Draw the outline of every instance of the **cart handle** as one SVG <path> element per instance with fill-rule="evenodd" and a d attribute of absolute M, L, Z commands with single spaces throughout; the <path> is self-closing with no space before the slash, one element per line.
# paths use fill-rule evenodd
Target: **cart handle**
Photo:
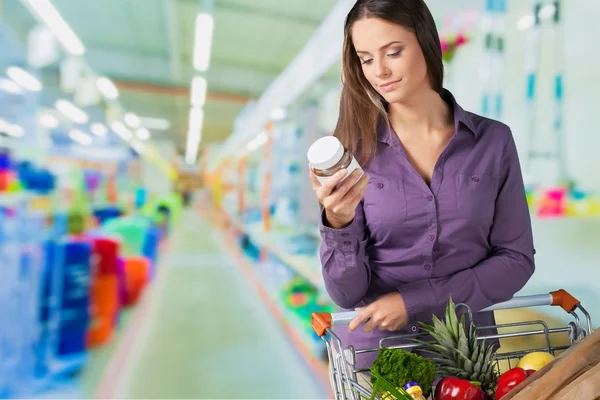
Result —
<path fill-rule="evenodd" d="M 581 302 L 564 290 L 561 289 L 547 294 L 523 296 L 517 296 L 507 301 L 495 304 L 480 311 L 484 312 L 500 310 L 524 308 L 540 306 L 559 306 L 568 313 L 572 313 Z M 311 325 L 316 334 L 320 337 L 324 336 L 327 330 L 334 325 L 341 325 L 348 324 L 358 315 L 358 311 L 348 311 L 346 312 L 331 313 L 323 312 L 314 312 L 311 316 Z"/>

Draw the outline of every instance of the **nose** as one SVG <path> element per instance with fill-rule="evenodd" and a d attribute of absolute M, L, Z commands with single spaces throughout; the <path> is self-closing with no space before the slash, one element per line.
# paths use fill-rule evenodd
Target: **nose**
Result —
<path fill-rule="evenodd" d="M 377 77 L 380 78 L 385 77 L 390 74 L 388 73 L 390 72 L 385 62 L 385 59 L 377 59 L 379 60 L 374 60 L 375 62 L 375 72 Z"/>

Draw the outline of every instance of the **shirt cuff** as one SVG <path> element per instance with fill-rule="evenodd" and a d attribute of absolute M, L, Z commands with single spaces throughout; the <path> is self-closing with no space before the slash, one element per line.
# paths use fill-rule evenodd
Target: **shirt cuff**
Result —
<path fill-rule="evenodd" d="M 430 279 L 423 279 L 400 287 L 398 290 L 403 299 L 407 314 L 409 323 L 418 323 L 423 317 L 423 313 L 428 310 L 432 310 L 435 305 L 435 294 Z"/>
<path fill-rule="evenodd" d="M 358 238 L 359 240 L 356 218 L 354 218 L 350 224 L 344 228 L 338 229 L 333 228 L 326 225 L 325 211 L 323 210 L 321 215 L 320 228 L 321 236 L 326 245 L 334 249 L 341 250 L 345 252 L 350 252 L 354 253 L 358 245 Z"/>

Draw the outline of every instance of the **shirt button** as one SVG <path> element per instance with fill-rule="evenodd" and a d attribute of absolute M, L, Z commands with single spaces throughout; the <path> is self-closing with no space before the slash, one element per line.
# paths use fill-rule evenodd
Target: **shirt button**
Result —
<path fill-rule="evenodd" d="M 417 328 L 418 330 L 417 326 L 413 325 L 412 324 L 411 328 L 410 328 L 412 332 L 417 332 Z"/>
<path fill-rule="evenodd" d="M 424 267 L 426 270 L 431 270 L 432 266 L 432 265 L 428 263 L 429 264 L 425 264 Z"/>
<path fill-rule="evenodd" d="M 431 202 L 433 200 L 433 196 L 432 195 L 428 195 L 427 198 L 427 200 Z"/>
<path fill-rule="evenodd" d="M 428 239 L 431 241 L 433 241 L 435 238 L 435 236 L 433 235 L 429 235 Z"/>
<path fill-rule="evenodd" d="M 384 184 L 382 183 L 378 183 L 377 186 L 380 190 L 381 189 L 384 187 Z"/>
<path fill-rule="evenodd" d="M 477 175 L 473 176 L 472 176 L 471 180 L 474 182 L 479 182 L 480 180 L 479 176 L 475 176 Z"/>

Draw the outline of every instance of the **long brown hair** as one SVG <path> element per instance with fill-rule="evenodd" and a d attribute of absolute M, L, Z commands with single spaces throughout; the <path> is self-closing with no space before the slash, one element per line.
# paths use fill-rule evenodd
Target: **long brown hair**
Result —
<path fill-rule="evenodd" d="M 353 24 L 358 20 L 369 17 L 379 18 L 402 26 L 415 33 L 426 62 L 428 75 L 432 88 L 439 93 L 442 93 L 444 72 L 440 40 L 434 19 L 424 0 L 358 0 L 346 17 L 344 29 L 344 40 L 342 56 L 342 78 L 343 86 L 340 103 L 339 115 L 334 134 L 351 152 L 355 154 L 363 166 L 371 160 L 377 148 L 377 124 L 381 119 L 388 124 L 387 103 L 380 94 L 375 91 L 363 74 L 362 67 L 352 42 L 351 31 Z"/>

